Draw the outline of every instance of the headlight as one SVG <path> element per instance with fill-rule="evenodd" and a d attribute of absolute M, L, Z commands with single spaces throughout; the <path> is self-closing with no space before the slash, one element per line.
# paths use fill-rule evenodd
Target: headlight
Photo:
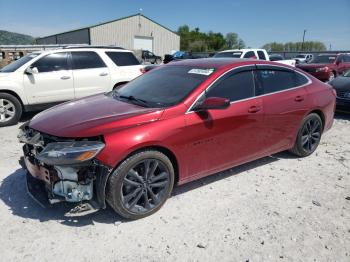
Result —
<path fill-rule="evenodd" d="M 104 143 L 96 141 L 75 141 L 71 142 L 56 142 L 48 144 L 40 154 L 35 157 L 40 161 L 49 165 L 61 165 L 78 164 L 90 160 L 96 156 L 104 147 Z"/>
<path fill-rule="evenodd" d="M 317 67 L 316 72 L 324 72 L 328 71 L 329 68 L 327 67 L 321 67 L 323 68 L 318 68 Z"/>

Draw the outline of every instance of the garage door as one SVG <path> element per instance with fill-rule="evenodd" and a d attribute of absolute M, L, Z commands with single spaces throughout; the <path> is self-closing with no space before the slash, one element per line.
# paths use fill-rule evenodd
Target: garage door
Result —
<path fill-rule="evenodd" d="M 135 36 L 134 39 L 134 50 L 147 50 L 153 52 L 153 38 L 151 37 L 145 37 Z"/>

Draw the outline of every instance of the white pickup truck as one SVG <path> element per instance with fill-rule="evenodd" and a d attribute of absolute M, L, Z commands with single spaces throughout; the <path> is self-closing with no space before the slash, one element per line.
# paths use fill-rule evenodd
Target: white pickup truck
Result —
<path fill-rule="evenodd" d="M 235 49 L 231 50 L 227 50 L 219 52 L 214 55 L 215 58 L 244 58 L 262 60 L 270 61 L 270 57 L 265 49 Z M 274 62 L 276 62 L 284 64 L 295 67 L 296 62 L 293 58 L 289 60 L 279 60 Z"/>

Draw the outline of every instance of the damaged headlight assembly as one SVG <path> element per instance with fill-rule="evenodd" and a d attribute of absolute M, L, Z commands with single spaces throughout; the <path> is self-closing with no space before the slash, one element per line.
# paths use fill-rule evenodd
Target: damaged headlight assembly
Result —
<path fill-rule="evenodd" d="M 53 142 L 49 144 L 35 157 L 40 161 L 48 165 L 72 165 L 79 164 L 83 163 L 92 159 L 104 148 L 105 144 L 99 141 L 73 141 L 71 142 Z"/>

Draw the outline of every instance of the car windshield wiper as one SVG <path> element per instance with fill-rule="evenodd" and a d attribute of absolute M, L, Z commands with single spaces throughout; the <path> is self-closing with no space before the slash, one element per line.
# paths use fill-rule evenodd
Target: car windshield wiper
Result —
<path fill-rule="evenodd" d="M 146 101 L 135 97 L 131 95 L 129 96 L 121 95 L 117 92 L 114 92 L 113 95 L 113 97 L 118 98 L 125 99 L 127 100 L 136 102 L 137 104 L 145 107 L 150 107 L 150 104 Z"/>

